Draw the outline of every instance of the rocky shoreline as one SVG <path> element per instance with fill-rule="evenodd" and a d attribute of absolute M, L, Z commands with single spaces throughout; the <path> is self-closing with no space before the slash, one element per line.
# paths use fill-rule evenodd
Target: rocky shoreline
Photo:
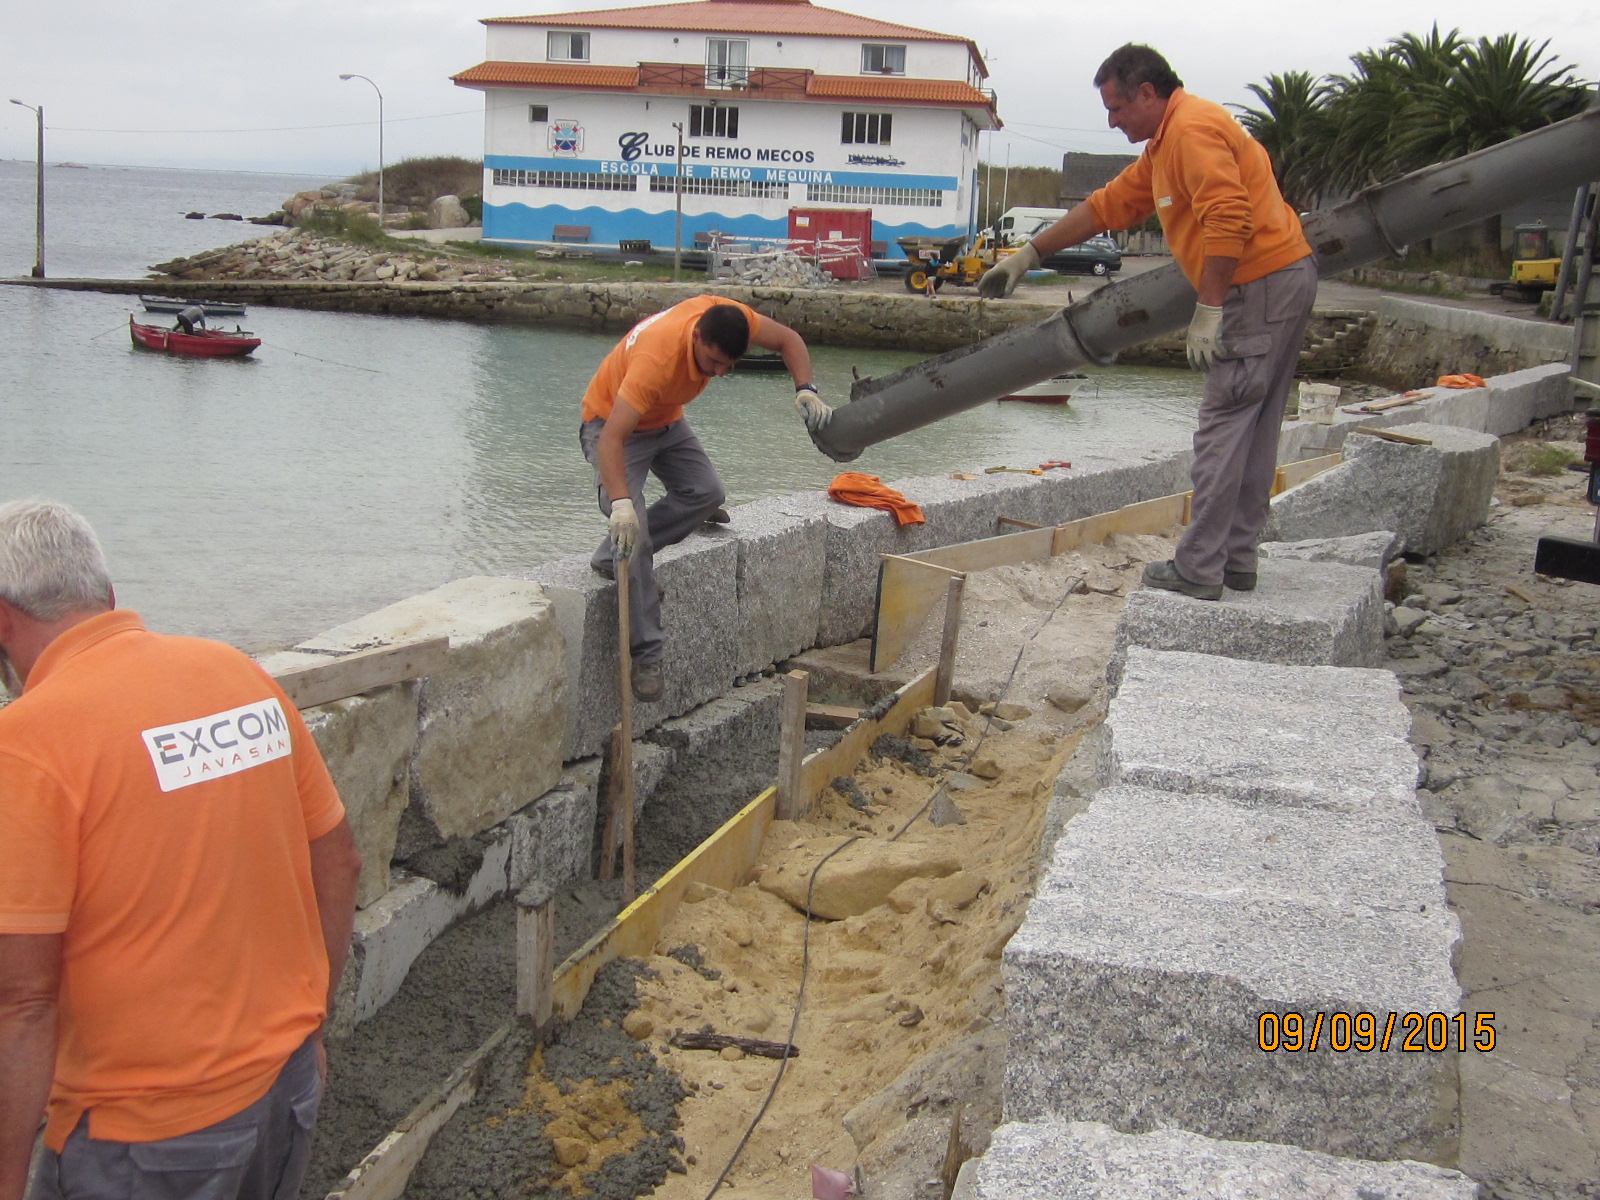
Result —
<path fill-rule="evenodd" d="M 248 241 L 155 265 L 152 270 L 183 281 L 237 280 L 315 282 L 511 282 L 521 277 L 491 262 L 481 265 L 430 251 L 420 244 L 415 251 L 367 247 L 300 229 L 288 228 Z"/>

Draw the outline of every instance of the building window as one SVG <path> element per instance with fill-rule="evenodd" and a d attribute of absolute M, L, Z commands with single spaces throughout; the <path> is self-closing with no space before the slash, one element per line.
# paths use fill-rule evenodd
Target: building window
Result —
<path fill-rule="evenodd" d="M 682 195 L 706 195 L 785 200 L 789 199 L 789 185 L 784 183 L 771 183 L 749 180 L 735 180 L 700 178 L 685 178 L 682 182 Z M 648 189 L 653 193 L 673 194 L 678 191 L 672 177 L 650 176 Z"/>
<path fill-rule="evenodd" d="M 891 145 L 892 113 L 854 113 L 846 111 L 842 115 L 842 144 Z"/>
<path fill-rule="evenodd" d="M 637 191 L 637 176 L 578 172 L 502 169 L 496 168 L 493 173 L 493 182 L 496 186 L 557 188 L 566 189 L 619 191 Z"/>
<path fill-rule="evenodd" d="M 715 88 L 741 86 L 748 84 L 748 41 L 743 39 L 715 38 L 707 38 L 706 86 Z"/>
<path fill-rule="evenodd" d="M 590 56 L 589 51 L 589 36 L 588 32 L 550 31 L 548 35 L 548 52 L 547 56 L 550 61 L 588 61 Z"/>
<path fill-rule="evenodd" d="M 905 45 L 867 43 L 862 45 L 862 72 L 876 74 L 905 74 Z"/>
<path fill-rule="evenodd" d="M 547 123 L 549 118 L 548 115 L 548 106 L 542 105 L 529 105 L 529 119 L 530 123 Z"/>
<path fill-rule="evenodd" d="M 940 190 L 810 184 L 807 191 L 807 201 L 813 203 L 834 203 L 880 207 L 901 206 L 924 207 L 943 207 L 944 192 Z"/>
<path fill-rule="evenodd" d="M 690 105 L 689 137 L 738 139 L 738 107 L 723 105 Z"/>

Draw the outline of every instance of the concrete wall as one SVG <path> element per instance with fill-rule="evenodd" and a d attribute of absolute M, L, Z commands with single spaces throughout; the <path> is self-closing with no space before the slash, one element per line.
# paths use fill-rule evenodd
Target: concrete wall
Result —
<path fill-rule="evenodd" d="M 1362 361 L 1362 375 L 1402 390 L 1427 385 L 1442 375 L 1466 372 L 1486 377 L 1569 360 L 1571 349 L 1570 327 L 1389 296 L 1381 299 L 1379 317 Z"/>

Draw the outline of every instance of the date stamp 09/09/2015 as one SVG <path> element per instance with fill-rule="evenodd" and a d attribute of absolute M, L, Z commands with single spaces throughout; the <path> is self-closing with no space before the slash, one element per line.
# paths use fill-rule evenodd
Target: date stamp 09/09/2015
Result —
<path fill-rule="evenodd" d="M 1311 1013 L 1263 1011 L 1258 1016 L 1258 1049 L 1264 1052 L 1386 1052 L 1392 1049 L 1414 1053 L 1491 1051 L 1496 1047 L 1495 1013 L 1393 1012 L 1318 1012 Z"/>

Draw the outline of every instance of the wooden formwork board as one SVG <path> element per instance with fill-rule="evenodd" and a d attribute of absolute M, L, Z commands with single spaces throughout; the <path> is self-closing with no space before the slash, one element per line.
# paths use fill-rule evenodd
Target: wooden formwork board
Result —
<path fill-rule="evenodd" d="M 314 663 L 288 668 L 275 674 L 274 679 L 297 708 L 304 709 L 346 698 L 382 686 L 435 673 L 448 665 L 449 637 L 439 637 L 355 652 Z"/>
<path fill-rule="evenodd" d="M 1289 463 L 1277 469 L 1273 491 L 1275 495 L 1294 487 L 1319 474 L 1338 465 L 1342 460 L 1342 453 L 1336 452 L 1320 457 Z"/>
<path fill-rule="evenodd" d="M 1174 526 L 1187 523 L 1190 493 L 1184 492 L 1128 505 L 1114 511 L 1095 515 L 1054 527 L 1052 553 L 1058 555 L 1092 544 L 1098 544 L 1114 533 L 1141 534 L 1162 534 Z"/>

